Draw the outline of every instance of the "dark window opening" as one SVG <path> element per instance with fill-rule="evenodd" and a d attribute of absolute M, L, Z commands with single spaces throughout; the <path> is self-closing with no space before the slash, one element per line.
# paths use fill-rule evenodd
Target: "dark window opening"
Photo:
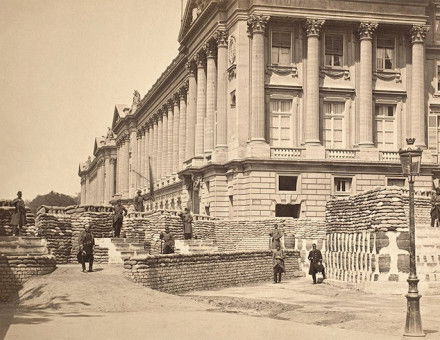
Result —
<path fill-rule="evenodd" d="M 299 218 L 300 216 L 301 205 L 299 204 L 277 204 L 276 207 L 275 216 L 278 217 L 286 217 Z"/>
<path fill-rule="evenodd" d="M 279 176 L 279 183 L 278 187 L 279 191 L 297 191 L 297 183 L 298 177 L 296 176 Z"/>

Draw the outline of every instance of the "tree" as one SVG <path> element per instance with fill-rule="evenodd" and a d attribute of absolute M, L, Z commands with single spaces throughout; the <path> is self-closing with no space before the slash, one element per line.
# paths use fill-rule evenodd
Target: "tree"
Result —
<path fill-rule="evenodd" d="M 41 205 L 54 206 L 65 207 L 63 206 L 78 205 L 76 198 L 72 197 L 68 195 L 58 193 L 51 191 L 50 193 L 43 195 L 38 195 L 30 202 L 29 206 L 32 212 L 36 213 L 38 209 Z"/>

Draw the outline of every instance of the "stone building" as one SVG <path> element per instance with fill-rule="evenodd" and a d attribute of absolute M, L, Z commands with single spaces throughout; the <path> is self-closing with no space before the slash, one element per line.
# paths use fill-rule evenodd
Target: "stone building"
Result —
<path fill-rule="evenodd" d="M 132 198 L 138 188 L 155 194 L 146 203 L 148 209 L 176 209 L 189 205 L 194 212 L 221 217 L 297 216 L 323 219 L 325 212 L 325 203 L 331 196 L 353 194 L 379 186 L 406 185 L 401 173 L 398 151 L 408 137 L 416 137 L 416 145 L 423 148 L 422 175 L 417 178 L 416 190 L 431 190 L 439 168 L 438 151 L 440 140 L 440 0 L 327 0 L 218 0 L 206 1 L 188 0 L 178 38 L 180 46 L 177 56 L 143 98 L 135 91 L 132 106 L 119 105 L 115 107 L 110 137 L 95 140 L 94 159 L 80 166 L 82 204 L 102 204 L 114 197 Z"/>

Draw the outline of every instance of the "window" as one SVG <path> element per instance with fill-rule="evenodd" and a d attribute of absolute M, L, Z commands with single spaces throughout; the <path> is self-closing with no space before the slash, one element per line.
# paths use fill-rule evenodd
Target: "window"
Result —
<path fill-rule="evenodd" d="M 428 146 L 431 151 L 433 155 L 437 155 L 440 151 L 440 120 L 439 115 L 435 114 L 432 114 L 428 116 Z"/>
<path fill-rule="evenodd" d="M 291 64 L 291 32 L 280 32 L 272 31 L 272 40 L 271 59 L 271 63 L 275 65 L 282 65 L 286 66 Z"/>
<path fill-rule="evenodd" d="M 298 177 L 296 176 L 281 176 L 281 174 L 278 178 L 278 190 L 281 191 L 297 191 L 297 185 Z"/>
<path fill-rule="evenodd" d="M 324 102 L 323 107 L 323 143 L 326 148 L 343 148 L 346 146 L 345 139 L 345 130 L 344 126 L 345 122 L 344 115 L 345 107 L 345 103 L 341 102 Z"/>
<path fill-rule="evenodd" d="M 394 62 L 395 56 L 395 42 L 394 38 L 386 38 L 380 37 L 382 38 L 377 38 L 376 59 L 376 68 L 380 70 L 391 70 L 395 68 Z"/>
<path fill-rule="evenodd" d="M 376 104 L 375 109 L 375 124 L 376 142 L 377 146 L 380 150 L 387 151 L 395 151 L 396 147 L 395 117 L 396 105 L 394 104 Z"/>
<path fill-rule="evenodd" d="M 325 34 L 325 66 L 343 66 L 343 35 L 339 34 Z"/>
<path fill-rule="evenodd" d="M 275 209 L 275 216 L 278 217 L 286 217 L 299 218 L 300 216 L 300 211 L 301 205 L 299 204 L 276 204 Z"/>
<path fill-rule="evenodd" d="M 271 146 L 278 147 L 291 147 L 293 139 L 291 125 L 292 127 L 292 99 L 271 99 L 270 102 L 270 121 L 270 138 Z"/>
<path fill-rule="evenodd" d="M 392 186 L 405 187 L 405 179 L 403 178 L 387 178 L 387 186 Z"/>
<path fill-rule="evenodd" d="M 352 179 L 353 178 L 334 178 L 334 193 L 337 194 L 347 194 L 351 193 Z"/>

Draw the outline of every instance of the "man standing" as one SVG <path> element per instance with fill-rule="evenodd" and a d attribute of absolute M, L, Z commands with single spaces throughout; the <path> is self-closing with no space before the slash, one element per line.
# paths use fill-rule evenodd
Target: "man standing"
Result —
<path fill-rule="evenodd" d="M 16 208 L 11 218 L 11 222 L 10 223 L 13 228 L 13 235 L 15 236 L 19 236 L 20 232 L 20 228 L 26 224 L 26 210 L 24 202 L 22 198 L 22 192 L 18 190 L 17 194 L 17 198 L 12 201 L 12 205 Z"/>
<path fill-rule="evenodd" d="M 137 196 L 133 199 L 133 203 L 134 205 L 135 211 L 139 212 L 143 212 L 144 210 L 144 197 L 141 190 L 138 190 L 137 192 Z"/>
<path fill-rule="evenodd" d="M 431 199 L 431 213 L 430 211 L 431 219 L 431 227 L 439 226 L 440 212 L 440 187 L 436 187 L 438 188 L 435 188 L 435 193 L 432 194 Z"/>
<path fill-rule="evenodd" d="M 89 272 L 93 271 L 92 267 L 93 265 L 93 250 L 95 243 L 94 238 L 89 225 L 85 225 L 85 230 L 81 232 L 78 239 L 79 247 L 78 259 L 82 265 L 82 271 L 85 272 L 86 268 L 85 263 L 88 262 L 89 264 Z"/>
<path fill-rule="evenodd" d="M 276 224 L 275 223 L 274 228 L 269 234 L 271 237 L 272 245 L 271 243 L 272 249 L 277 249 L 279 246 L 281 249 L 281 239 L 283 236 L 283 232 L 278 229 L 278 225 Z"/>
<path fill-rule="evenodd" d="M 284 258 L 285 258 L 284 253 L 281 249 L 280 245 L 277 245 L 276 249 L 273 250 L 273 256 L 272 254 L 273 261 L 274 281 L 274 283 L 280 283 L 281 281 L 281 277 L 282 273 L 285 273 L 285 269 Z"/>
<path fill-rule="evenodd" d="M 322 264 L 322 255 L 320 250 L 316 249 L 316 244 L 313 244 L 312 247 L 313 248 L 309 253 L 308 258 L 310 261 L 309 275 L 312 275 L 313 283 L 316 284 L 316 273 L 321 272 L 322 272 L 323 276 L 323 279 L 326 279 L 324 267 Z"/>
<path fill-rule="evenodd" d="M 174 235 L 171 233 L 168 226 L 165 227 L 165 232 L 161 232 L 160 237 L 160 239 L 164 241 L 162 253 L 165 254 L 169 254 L 174 253 L 175 245 Z"/>
<path fill-rule="evenodd" d="M 123 217 L 127 215 L 127 210 L 122 204 L 121 200 L 117 200 L 117 203 L 114 208 L 113 225 L 114 237 L 120 237 L 120 234 L 122 226 L 123 221 Z"/>
<path fill-rule="evenodd" d="M 179 215 L 183 221 L 184 225 L 184 239 L 191 239 L 192 237 L 192 226 L 193 218 L 190 212 L 189 208 L 185 208 L 184 212 L 179 214 Z"/>

